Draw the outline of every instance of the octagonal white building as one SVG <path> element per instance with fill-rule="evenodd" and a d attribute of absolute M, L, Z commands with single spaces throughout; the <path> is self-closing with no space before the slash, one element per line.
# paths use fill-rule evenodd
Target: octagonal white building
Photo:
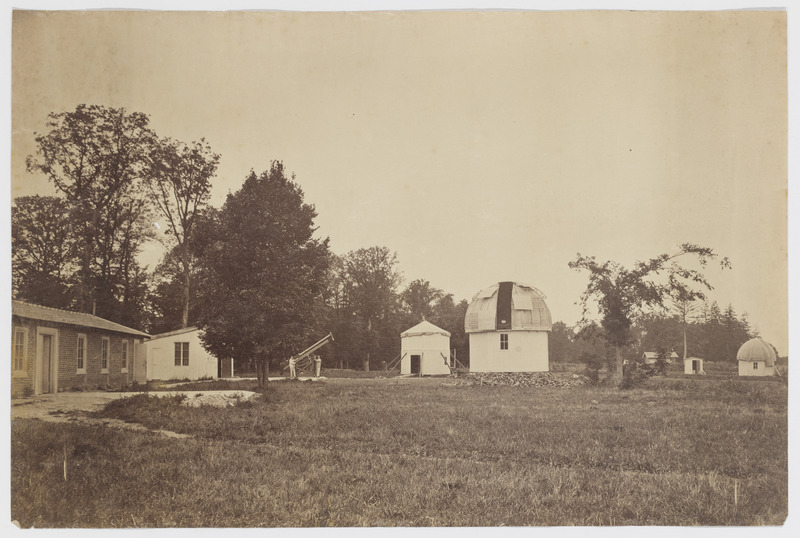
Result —
<path fill-rule="evenodd" d="M 514 282 L 501 282 L 476 293 L 467 309 L 465 319 L 465 330 L 469 335 L 471 372 L 536 372 L 549 371 L 548 334 L 552 328 L 551 316 L 543 293 L 534 287 Z"/>

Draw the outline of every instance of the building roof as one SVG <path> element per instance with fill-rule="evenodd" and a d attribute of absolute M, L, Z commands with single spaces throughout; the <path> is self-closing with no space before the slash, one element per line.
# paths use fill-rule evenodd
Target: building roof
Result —
<path fill-rule="evenodd" d="M 68 311 L 12 300 L 12 315 L 23 318 L 92 328 L 140 336 L 149 338 L 148 334 L 90 314 Z"/>
<path fill-rule="evenodd" d="M 768 366 L 774 366 L 777 357 L 774 348 L 768 343 L 760 338 L 753 338 L 742 345 L 737 354 L 737 360 L 754 362 L 757 361 L 765 361 Z"/>
<path fill-rule="evenodd" d="M 156 335 L 151 336 L 151 341 L 162 338 L 179 335 L 191 332 L 198 331 L 199 329 L 193 326 L 194 327 L 188 327 L 179 329 Z"/>
<path fill-rule="evenodd" d="M 657 359 L 660 357 L 659 356 L 658 352 L 644 352 L 644 358 L 647 359 Z M 678 357 L 677 353 L 673 351 L 673 352 L 668 353 L 667 358 L 674 359 L 678 358 Z"/>
<path fill-rule="evenodd" d="M 524 330 L 539 331 L 550 331 L 552 327 L 551 314 L 545 302 L 545 297 L 543 293 L 534 287 L 515 282 L 501 282 L 483 289 L 474 295 L 470 304 L 467 309 L 465 319 L 465 332 L 470 333 L 492 331 Z"/>
<path fill-rule="evenodd" d="M 420 336 L 436 334 L 441 334 L 450 338 L 450 334 L 449 332 L 438 327 L 427 321 L 423 320 L 423 321 L 409 329 L 401 333 L 401 338 L 413 336 Z"/>

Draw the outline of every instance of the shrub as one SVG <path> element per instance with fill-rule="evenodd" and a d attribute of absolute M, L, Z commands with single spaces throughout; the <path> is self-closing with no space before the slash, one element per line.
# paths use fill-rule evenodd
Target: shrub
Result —
<path fill-rule="evenodd" d="M 642 386 L 647 380 L 649 378 L 655 374 L 655 370 L 643 362 L 635 361 L 631 361 L 623 366 L 623 377 L 621 382 L 619 388 L 624 389 L 630 389 Z"/>

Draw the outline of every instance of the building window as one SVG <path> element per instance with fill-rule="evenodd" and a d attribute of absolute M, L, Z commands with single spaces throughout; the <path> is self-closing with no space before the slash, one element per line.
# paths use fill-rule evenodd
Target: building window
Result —
<path fill-rule="evenodd" d="M 122 343 L 122 347 L 121 368 L 122 372 L 127 372 L 128 364 L 128 341 L 123 339 Z"/>
<path fill-rule="evenodd" d="M 109 338 L 103 337 L 101 341 L 101 373 L 109 373 L 109 354 L 110 342 Z"/>
<path fill-rule="evenodd" d="M 86 336 L 80 333 L 77 337 L 77 346 L 76 355 L 77 369 L 78 373 L 86 373 Z"/>
<path fill-rule="evenodd" d="M 503 350 L 508 350 L 508 334 L 500 334 L 500 349 Z"/>
<path fill-rule="evenodd" d="M 175 366 L 189 366 L 189 342 L 175 342 L 175 360 L 174 362 Z"/>
<path fill-rule="evenodd" d="M 756 370 L 758 369 L 758 362 L 754 362 L 753 365 L 753 369 Z"/>
<path fill-rule="evenodd" d="M 12 361 L 14 373 L 20 374 L 24 374 L 25 370 L 25 362 L 27 343 L 27 331 L 22 328 L 16 328 L 14 332 L 13 351 L 12 349 L 13 357 L 13 361 Z"/>

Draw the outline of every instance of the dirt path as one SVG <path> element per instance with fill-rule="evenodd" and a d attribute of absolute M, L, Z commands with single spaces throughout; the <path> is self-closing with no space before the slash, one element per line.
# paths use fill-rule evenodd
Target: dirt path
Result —
<path fill-rule="evenodd" d="M 101 410 L 110 402 L 116 399 L 142 393 L 122 392 L 78 392 L 43 395 L 31 398 L 11 400 L 11 419 L 36 419 L 52 422 L 68 422 L 109 426 L 144 432 L 152 431 L 168 437 L 183 438 L 190 436 L 164 430 L 151 430 L 140 424 L 130 423 L 115 419 L 90 417 L 90 413 Z M 188 397 L 184 402 L 188 405 L 205 405 L 226 406 L 238 401 L 255 397 L 252 391 L 161 391 L 148 393 L 154 396 L 165 396 L 184 394 Z"/>

